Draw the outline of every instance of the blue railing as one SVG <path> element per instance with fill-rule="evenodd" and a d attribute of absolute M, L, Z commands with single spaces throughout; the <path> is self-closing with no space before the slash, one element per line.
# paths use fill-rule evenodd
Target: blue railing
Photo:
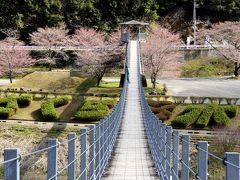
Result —
<path fill-rule="evenodd" d="M 68 140 L 64 142 L 60 142 L 56 139 L 48 139 L 47 147 L 22 155 L 20 153 L 18 148 L 4 150 L 4 161 L 0 163 L 0 165 L 4 165 L 4 180 L 20 180 L 20 167 L 21 159 L 41 154 L 42 153 L 47 152 L 47 180 L 55 180 L 65 171 L 67 171 L 67 180 L 84 180 L 88 179 L 93 180 L 99 180 L 103 175 L 109 159 L 111 155 L 120 127 L 124 109 L 127 90 L 128 86 L 127 75 L 125 77 L 124 84 L 119 101 L 117 105 L 112 112 L 104 119 L 99 122 L 95 125 L 92 125 L 87 128 L 82 128 L 81 130 L 80 137 L 76 137 L 76 133 L 69 133 Z M 68 162 L 63 168 L 59 169 L 58 166 L 58 150 L 63 144 L 68 145 Z M 78 155 L 76 147 L 76 141 L 80 141 L 80 155 Z M 75 166 L 78 159 L 80 162 L 80 167 L 78 168 Z M 126 58 L 126 62 L 128 62 L 129 54 L 127 49 Z"/>
<path fill-rule="evenodd" d="M 240 180 L 240 153 L 236 152 L 226 152 L 223 159 L 213 154 L 208 152 L 208 148 L 209 144 L 205 141 L 200 141 L 196 144 L 192 144 L 191 148 L 196 146 L 197 155 L 197 159 L 195 163 L 195 169 L 190 164 L 190 135 L 180 135 L 178 131 L 173 129 L 171 126 L 168 126 L 161 121 L 152 112 L 145 98 L 144 89 L 141 84 L 141 79 L 139 76 L 139 82 L 141 101 L 141 106 L 144 120 L 144 124 L 147 136 L 149 148 L 154 162 L 156 171 L 160 178 L 166 180 L 176 180 L 180 179 L 185 180 L 194 179 L 203 180 L 207 180 L 210 172 L 208 172 L 209 157 L 213 158 L 221 162 L 224 167 L 225 165 L 225 171 L 224 175 L 226 180 Z M 139 62 L 141 62 L 140 57 L 140 48 L 138 48 L 139 52 Z M 181 150 L 178 148 L 182 146 Z M 140 70 L 139 75 L 140 77 Z"/>

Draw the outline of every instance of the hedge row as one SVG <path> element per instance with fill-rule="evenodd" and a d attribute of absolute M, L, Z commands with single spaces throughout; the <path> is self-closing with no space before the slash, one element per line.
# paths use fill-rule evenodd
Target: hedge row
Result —
<path fill-rule="evenodd" d="M 225 112 L 229 118 L 232 118 L 236 116 L 238 112 L 238 107 L 235 105 L 225 105 L 227 106 L 223 106 Z"/>
<path fill-rule="evenodd" d="M 203 109 L 202 113 L 198 119 L 195 125 L 195 126 L 199 128 L 203 128 L 207 126 L 208 125 L 214 111 L 215 107 L 210 105 L 209 105 Z"/>
<path fill-rule="evenodd" d="M 41 108 L 42 117 L 46 120 L 52 121 L 56 121 L 59 117 L 59 116 L 56 109 L 54 109 L 65 105 L 69 103 L 70 98 L 67 96 L 60 96 L 52 100 L 48 100 L 48 101 L 42 103 Z"/>
<path fill-rule="evenodd" d="M 68 96 L 61 96 L 57 97 L 57 98 L 53 100 L 54 106 L 56 108 L 63 106 L 69 103 L 70 99 L 70 97 Z"/>
<path fill-rule="evenodd" d="M 7 98 L 1 98 L 0 101 L 0 118 L 5 119 L 9 118 L 10 117 L 16 113 L 18 109 L 18 107 L 17 98 L 14 96 L 10 96 Z"/>
<path fill-rule="evenodd" d="M 178 127 L 185 128 L 195 123 L 201 114 L 203 109 L 200 107 L 195 107 L 197 108 L 192 108 L 191 111 L 186 112 L 185 114 L 178 116 L 172 121 L 172 125 Z M 190 108 L 188 109 L 190 110 Z"/>
<path fill-rule="evenodd" d="M 76 120 L 85 121 L 96 121 L 105 117 L 109 112 L 109 107 L 113 107 L 114 106 L 113 103 L 115 104 L 117 102 L 111 101 L 103 101 L 87 100 L 89 101 L 85 101 L 83 105 L 79 108 L 78 112 L 75 114 L 75 118 Z"/>
<path fill-rule="evenodd" d="M 23 107 L 29 106 L 31 103 L 33 99 L 32 95 L 28 94 L 24 94 L 20 95 L 17 99 L 18 106 Z"/>
<path fill-rule="evenodd" d="M 149 105 L 149 106 L 154 107 L 160 107 L 165 105 L 169 105 L 174 104 L 170 101 L 155 101 L 151 99 L 147 99 L 147 101 Z"/>
<path fill-rule="evenodd" d="M 79 111 L 75 114 L 75 118 L 76 120 L 87 121 L 96 121 L 103 118 L 107 115 L 108 111 Z"/>
<path fill-rule="evenodd" d="M 216 124 L 225 126 L 226 125 L 230 122 L 230 120 L 226 113 L 225 112 L 223 107 L 219 107 L 214 111 L 213 115 L 213 119 Z"/>
<path fill-rule="evenodd" d="M 15 114 L 13 113 L 15 113 L 13 109 L 9 108 L 0 107 L 0 118 L 5 119 L 7 119 L 13 115 Z"/>
<path fill-rule="evenodd" d="M 186 107 L 183 112 L 178 115 L 172 122 L 173 126 L 185 128 L 191 125 L 195 125 L 195 127 L 202 128 L 203 128 L 209 125 L 210 121 L 217 125 L 225 126 L 230 122 L 230 118 L 232 118 L 236 116 L 238 110 L 238 106 L 232 105 L 220 106 L 215 104 L 211 104 L 206 106 L 199 105 L 201 106 L 195 106 L 191 105 Z"/>
<path fill-rule="evenodd" d="M 58 115 L 56 109 L 55 109 L 53 101 L 45 101 L 47 102 L 43 102 L 41 106 L 41 111 L 42 115 L 45 120 L 56 120 L 58 119 Z"/>

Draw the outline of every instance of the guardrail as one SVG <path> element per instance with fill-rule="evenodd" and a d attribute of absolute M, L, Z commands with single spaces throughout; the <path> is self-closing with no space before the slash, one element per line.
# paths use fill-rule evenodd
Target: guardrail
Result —
<path fill-rule="evenodd" d="M 235 105 L 239 103 L 240 98 L 236 97 L 213 97 L 195 96 L 180 96 L 162 95 L 148 95 L 145 97 L 152 99 L 157 99 L 159 102 L 160 100 L 167 101 L 171 101 L 175 103 L 187 103 L 198 104 L 211 103 L 224 104 Z"/>
<path fill-rule="evenodd" d="M 144 124 L 147 136 L 149 146 L 155 166 L 157 174 L 159 175 L 161 179 L 171 180 L 176 180 L 180 179 L 185 180 L 194 179 L 203 180 L 207 180 L 209 175 L 208 169 L 209 157 L 213 158 L 221 162 L 225 168 L 225 180 L 240 180 L 240 153 L 236 152 L 225 152 L 223 159 L 213 154 L 208 152 L 208 148 L 209 144 L 205 141 L 198 141 L 196 147 L 197 153 L 196 168 L 190 167 L 190 146 L 191 144 L 189 135 L 179 135 L 179 130 L 173 130 L 171 126 L 168 126 L 161 121 L 152 113 L 150 108 L 146 100 L 143 87 L 141 86 L 140 93 L 141 97 L 140 99 L 144 121 Z M 182 148 L 180 153 L 179 151 L 180 143 Z M 139 78 L 139 84 L 141 84 L 141 78 Z M 181 169 L 178 168 L 181 163 Z M 181 171 L 181 174 L 178 172 Z"/>

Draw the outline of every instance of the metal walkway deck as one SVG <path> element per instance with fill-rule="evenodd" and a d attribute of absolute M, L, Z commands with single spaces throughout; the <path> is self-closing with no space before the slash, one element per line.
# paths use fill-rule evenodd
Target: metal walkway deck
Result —
<path fill-rule="evenodd" d="M 128 86 L 127 96 L 127 100 L 124 112 L 120 134 L 117 140 L 116 148 L 115 152 L 112 157 L 112 160 L 109 165 L 110 168 L 106 170 L 105 175 L 102 179 L 107 180 L 151 180 L 158 179 L 154 170 L 153 166 L 153 162 L 150 155 L 145 134 L 143 121 L 140 104 L 138 77 L 137 47 L 137 41 L 131 41 L 129 45 L 130 45 L 129 73 L 129 78 L 130 82 Z"/>

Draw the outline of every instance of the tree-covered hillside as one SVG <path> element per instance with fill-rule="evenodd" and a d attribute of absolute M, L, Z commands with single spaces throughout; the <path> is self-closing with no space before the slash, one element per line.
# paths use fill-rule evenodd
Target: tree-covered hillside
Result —
<path fill-rule="evenodd" d="M 178 7 L 191 7 L 194 0 L 120 0 L 122 1 L 115 0 L 1 0 L 0 7 L 0 29 L 16 29 L 21 32 L 22 35 L 26 35 L 30 32 L 35 31 L 38 27 L 53 26 L 63 23 L 67 25 L 70 30 L 80 26 L 94 27 L 101 30 L 107 31 L 111 31 L 116 27 L 118 23 L 126 20 L 135 19 L 149 21 L 153 21 L 161 18 Z M 240 15 L 240 0 L 198 0 L 200 16 L 201 15 L 207 14 L 221 20 L 224 16 L 227 19 L 232 18 L 239 19 Z M 190 12 L 188 16 L 192 16 Z"/>

